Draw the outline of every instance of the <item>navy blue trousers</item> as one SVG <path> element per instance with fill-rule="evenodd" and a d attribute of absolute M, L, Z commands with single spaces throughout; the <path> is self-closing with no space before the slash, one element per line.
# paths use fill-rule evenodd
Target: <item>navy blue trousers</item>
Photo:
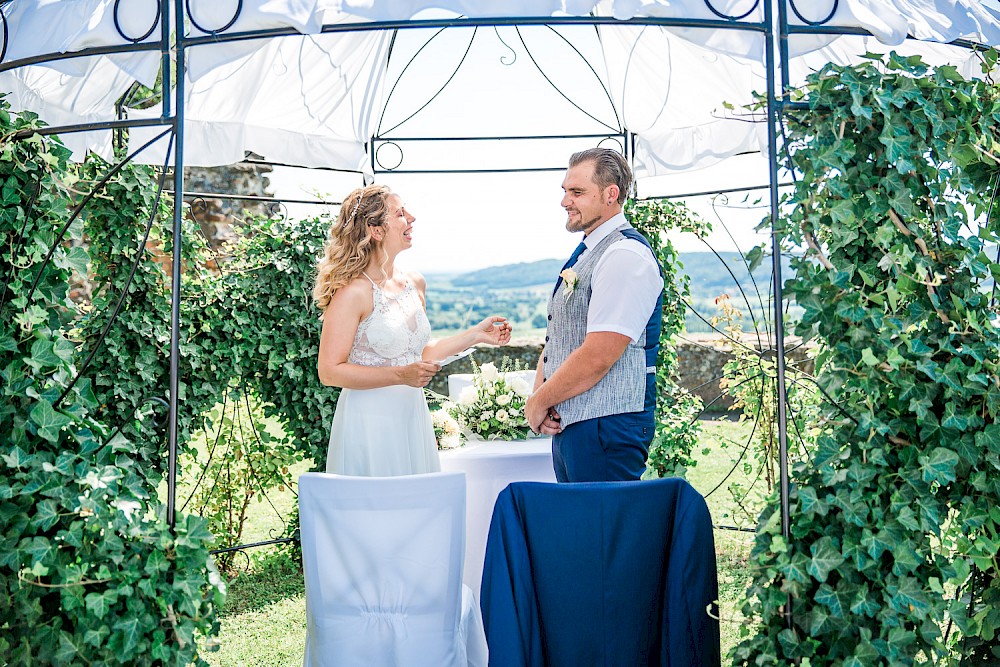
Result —
<path fill-rule="evenodd" d="M 602 416 L 570 424 L 552 438 L 553 466 L 557 482 L 630 481 L 638 480 L 645 471 L 648 449 L 655 433 L 655 374 L 647 374 L 646 399 L 643 411 Z"/>

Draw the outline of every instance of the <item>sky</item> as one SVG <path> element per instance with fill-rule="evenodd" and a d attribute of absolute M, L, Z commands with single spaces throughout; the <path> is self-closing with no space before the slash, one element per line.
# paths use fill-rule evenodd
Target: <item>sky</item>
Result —
<path fill-rule="evenodd" d="M 385 75 L 385 110 L 358 134 L 397 138 L 602 134 L 620 125 L 619 116 L 644 117 L 635 110 L 663 95 L 682 103 L 671 107 L 670 127 L 685 128 L 685 108 L 698 106 L 697 98 L 682 98 L 674 77 L 705 88 L 721 82 L 712 76 L 718 54 L 701 54 L 708 65 L 694 74 L 682 68 L 682 49 L 668 50 L 670 79 L 649 90 L 640 90 L 627 112 L 611 106 L 609 63 L 591 26 L 569 26 L 556 30 L 502 26 L 495 28 L 397 31 Z M 413 247 L 396 260 L 401 267 L 428 273 L 462 272 L 492 266 L 568 256 L 580 239 L 564 230 L 565 212 L 560 208 L 562 172 L 571 152 L 594 146 L 598 139 L 447 142 L 412 142 L 400 138 L 400 169 L 427 168 L 479 169 L 533 166 L 556 167 L 557 171 L 483 174 L 427 174 L 379 173 L 376 179 L 401 195 L 415 219 Z M 769 238 L 754 229 L 767 214 L 768 192 L 763 189 L 747 194 L 687 197 L 681 200 L 715 228 L 707 243 L 716 251 L 748 251 Z M 755 154 L 726 159 L 716 166 L 639 183 L 639 196 L 708 192 L 735 187 L 768 185 L 766 160 Z M 271 191 L 278 197 L 339 201 L 362 183 L 360 175 L 277 167 L 271 178 Z M 682 252 L 708 251 L 705 242 L 687 235 L 671 235 L 671 239 Z M 660 50 L 652 63 L 644 60 L 636 47 L 635 71 L 661 70 Z M 733 81 L 758 91 L 764 80 L 733 73 Z M 292 217 L 316 214 L 316 206 L 289 204 Z M 656 37 L 644 31 L 635 39 Z M 983 0 L 998 8 L 999 0 Z"/>
<path fill-rule="evenodd" d="M 591 26 L 565 27 L 558 35 L 543 28 L 518 30 L 508 27 L 433 31 L 403 30 L 395 34 L 383 92 L 387 97 L 384 113 L 371 120 L 373 135 L 394 137 L 475 137 L 602 134 L 619 125 L 618 113 L 607 100 L 604 54 Z M 400 139 L 398 156 L 390 144 L 378 152 L 386 164 L 401 160 L 400 169 L 519 169 L 525 167 L 547 167 L 556 171 L 474 174 L 422 174 L 380 173 L 375 178 L 401 195 L 415 218 L 413 246 L 396 260 L 401 267 L 426 273 L 460 272 L 513 263 L 567 257 L 580 240 L 565 230 L 566 214 L 560 206 L 563 171 L 572 152 L 592 147 L 600 140 L 555 138 L 540 140 L 410 142 Z M 363 182 L 360 175 L 279 166 L 271 176 L 271 191 L 278 197 L 340 201 Z M 671 178 L 654 186 L 657 194 L 709 191 L 729 185 L 767 185 L 766 165 L 759 157 Z M 686 201 L 698 213 L 719 227 L 721 214 L 744 252 L 763 240 L 753 230 L 766 211 L 713 207 L 707 196 Z M 677 237 L 673 241 L 684 251 L 708 250 L 698 239 Z M 721 229 L 710 241 L 721 250 L 738 249 Z M 315 206 L 287 205 L 292 217 L 315 214 Z M 738 205 L 743 195 L 732 195 L 728 205 Z M 615 149 L 613 140 L 600 144 Z"/>
<path fill-rule="evenodd" d="M 493 266 L 568 256 L 579 241 L 579 235 L 565 231 L 566 214 L 560 206 L 563 172 L 527 172 L 511 174 L 474 174 L 380 175 L 377 180 L 388 185 L 403 197 L 408 209 L 415 217 L 412 248 L 399 256 L 397 262 L 402 268 L 428 273 L 462 272 Z M 708 240 L 716 250 L 745 251 L 768 238 L 752 230 L 766 214 L 766 191 L 759 191 L 746 201 L 743 194 L 728 194 L 728 202 L 716 200 L 714 208 L 710 197 L 697 197 L 684 200 L 695 212 L 718 228 Z M 299 199 L 311 199 L 316 193 L 327 200 L 338 201 L 361 183 L 360 176 L 293 168 L 278 167 L 271 176 L 271 190 L 275 195 Z M 677 234 L 670 238 L 681 251 L 708 251 L 706 245 L 691 235 Z M 318 207 L 307 204 L 288 204 L 289 213 L 294 217 L 314 215 Z M 693 174 L 687 192 L 708 190 L 717 179 L 700 179 Z M 737 240 L 735 244 L 721 228 L 720 217 Z M 767 182 L 765 172 L 759 182 Z"/>

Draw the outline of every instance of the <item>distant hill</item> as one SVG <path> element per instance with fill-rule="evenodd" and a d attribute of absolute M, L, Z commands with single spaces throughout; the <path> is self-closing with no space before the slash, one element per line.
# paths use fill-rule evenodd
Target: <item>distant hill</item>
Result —
<path fill-rule="evenodd" d="M 511 264 L 486 268 L 452 277 L 450 281 L 454 287 L 487 288 L 497 289 L 526 287 L 549 283 L 553 282 L 561 269 L 565 260 L 555 259 L 548 259 L 532 262 Z"/>
<path fill-rule="evenodd" d="M 750 294 L 755 287 L 765 299 L 770 289 L 772 269 L 769 256 L 750 274 L 741 254 L 737 252 L 720 252 L 718 256 L 710 252 L 680 253 L 680 260 L 684 267 L 683 272 L 689 276 L 692 295 L 699 295 L 705 297 L 714 297 L 727 292 L 732 296 L 737 284 Z M 786 280 L 793 275 L 788 259 L 784 258 L 782 262 L 782 279 Z"/>
<path fill-rule="evenodd" d="M 547 323 L 546 311 L 551 289 L 565 259 L 549 259 L 534 262 L 510 264 L 455 274 L 428 274 L 428 316 L 435 331 L 458 331 L 491 314 L 500 313 L 508 317 L 518 331 L 542 331 Z M 743 313 L 745 327 L 750 327 L 770 311 L 769 301 L 771 268 L 769 261 L 756 268 L 751 277 L 740 254 L 735 252 L 714 254 L 707 251 L 680 254 L 683 270 L 690 278 L 690 308 L 686 314 L 686 327 L 689 332 L 709 331 L 711 318 L 718 314 L 717 297 L 727 293 L 733 307 Z M 785 262 L 782 277 L 790 277 L 792 273 Z"/>
<path fill-rule="evenodd" d="M 753 272 L 751 280 L 740 253 L 734 252 L 719 253 L 719 257 L 709 252 L 690 252 L 679 254 L 684 272 L 690 277 L 692 294 L 712 298 L 721 294 L 734 292 L 737 282 L 746 290 L 752 290 L 754 282 L 762 294 L 767 294 L 771 273 L 770 263 L 766 261 Z M 548 259 L 527 263 L 519 263 L 490 267 L 450 277 L 449 281 L 454 288 L 497 289 L 527 287 L 552 283 L 562 267 L 563 259 Z M 783 263 L 783 277 L 788 278 L 791 273 L 787 260 Z"/>

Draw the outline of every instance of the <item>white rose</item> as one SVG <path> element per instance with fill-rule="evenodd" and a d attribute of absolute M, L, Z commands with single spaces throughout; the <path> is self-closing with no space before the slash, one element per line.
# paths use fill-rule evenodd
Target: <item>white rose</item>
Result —
<path fill-rule="evenodd" d="M 509 386 L 514 392 L 516 394 L 520 396 L 525 397 L 529 395 L 531 391 L 531 387 L 526 381 L 519 377 L 515 377 L 510 381 Z"/>
<path fill-rule="evenodd" d="M 507 411 L 502 409 L 497 411 L 496 415 L 496 419 L 501 422 L 506 422 L 509 417 Z"/>
<path fill-rule="evenodd" d="M 496 366 L 492 362 L 481 365 L 480 369 L 483 380 L 490 383 L 496 382 L 496 380 L 500 377 Z"/>
<path fill-rule="evenodd" d="M 472 386 L 466 386 L 461 390 L 458 401 L 461 405 L 469 406 L 474 404 L 478 398 L 478 394 L 476 388 Z"/>
<path fill-rule="evenodd" d="M 497 404 L 501 406 L 507 406 L 513 398 L 513 394 L 503 394 L 497 396 L 496 399 Z"/>

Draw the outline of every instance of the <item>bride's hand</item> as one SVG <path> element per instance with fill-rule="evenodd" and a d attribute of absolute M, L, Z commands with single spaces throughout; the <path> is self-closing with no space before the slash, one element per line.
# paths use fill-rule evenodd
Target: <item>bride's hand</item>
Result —
<path fill-rule="evenodd" d="M 440 365 L 431 361 L 421 361 L 400 367 L 400 375 L 401 383 L 409 386 L 421 388 L 426 386 L 440 368 Z"/>
<path fill-rule="evenodd" d="M 499 316 L 491 316 L 486 318 L 478 325 L 474 329 L 477 335 L 476 343 L 484 343 L 498 346 L 507 344 L 510 340 L 511 336 L 512 328 L 505 317 Z"/>

